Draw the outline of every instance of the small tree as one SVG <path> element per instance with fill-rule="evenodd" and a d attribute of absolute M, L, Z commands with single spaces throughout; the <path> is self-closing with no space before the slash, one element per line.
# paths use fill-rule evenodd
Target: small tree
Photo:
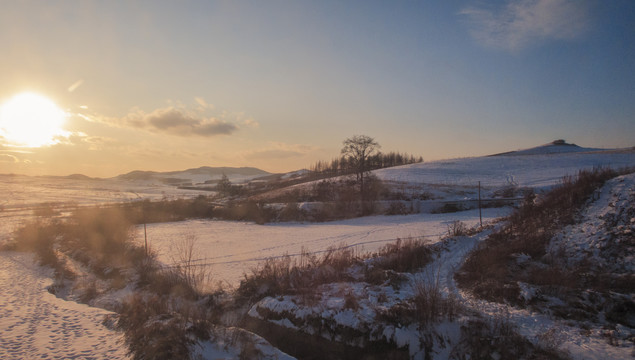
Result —
<path fill-rule="evenodd" d="M 373 138 L 365 135 L 356 135 L 346 139 L 343 143 L 344 147 L 342 148 L 341 153 L 348 161 L 351 167 L 355 172 L 360 185 L 360 197 L 362 208 L 364 204 L 365 196 L 364 178 L 366 174 L 370 169 L 370 164 L 369 159 L 378 152 L 381 147 Z"/>

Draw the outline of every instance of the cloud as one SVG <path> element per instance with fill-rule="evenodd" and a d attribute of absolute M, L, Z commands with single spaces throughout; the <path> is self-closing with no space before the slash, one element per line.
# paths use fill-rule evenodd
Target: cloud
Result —
<path fill-rule="evenodd" d="M 0 154 L 0 163 L 17 163 L 19 162 L 18 158 L 12 155 L 8 154 Z"/>
<path fill-rule="evenodd" d="M 257 128 L 259 127 L 259 124 L 255 119 L 251 118 L 247 118 L 242 121 L 242 123 L 243 125 L 248 127 Z"/>
<path fill-rule="evenodd" d="M 213 104 L 209 104 L 201 97 L 195 97 L 194 99 L 199 106 L 203 109 L 213 109 L 214 107 L 214 105 Z"/>
<path fill-rule="evenodd" d="M 472 7 L 463 8 L 460 13 L 468 18 L 471 34 L 475 40 L 485 46 L 515 52 L 539 43 L 551 40 L 571 40 L 577 38 L 583 34 L 589 26 L 588 9 L 588 1 L 580 0 L 509 0 L 504 6 L 496 8 Z"/>
<path fill-rule="evenodd" d="M 113 143 L 117 142 L 114 139 L 106 137 L 98 136 L 90 136 L 85 133 L 76 131 L 76 132 L 69 133 L 66 137 L 62 138 L 58 138 L 57 144 L 61 145 L 70 146 L 83 146 L 89 150 L 97 151 L 103 149 L 105 144 Z"/>
<path fill-rule="evenodd" d="M 272 143 L 266 148 L 258 150 L 247 152 L 243 154 L 243 158 L 250 160 L 273 159 L 286 159 L 296 157 L 302 157 L 315 151 L 317 148 L 313 146 L 298 144 L 289 144 L 277 142 Z"/>
<path fill-rule="evenodd" d="M 146 113 L 140 110 L 135 110 L 130 113 L 120 120 L 120 124 L 152 131 L 182 136 L 197 136 L 208 137 L 220 135 L 227 135 L 231 134 L 237 130 L 237 126 L 229 122 L 212 117 L 210 118 L 205 118 L 178 108 L 172 107 L 157 109 L 150 113 Z"/>
<path fill-rule="evenodd" d="M 79 87 L 83 84 L 84 80 L 82 79 L 80 79 L 68 87 L 67 91 L 71 93 L 73 92 Z"/>

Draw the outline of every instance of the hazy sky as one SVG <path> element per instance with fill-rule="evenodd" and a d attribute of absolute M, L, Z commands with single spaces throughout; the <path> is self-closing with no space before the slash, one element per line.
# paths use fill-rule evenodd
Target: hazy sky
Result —
<path fill-rule="evenodd" d="M 65 175 L 75 173 L 106 177 L 134 170 L 176 170 L 201 166 L 254 166 L 272 172 L 292 171 L 339 155 L 343 139 L 356 134 L 372 135 L 386 151 L 407 152 L 428 160 L 482 155 L 534 146 L 561 138 L 588 147 L 629 147 L 635 145 L 635 6 L 634 0 L 390 1 L 26 1 L 0 0 L 0 103 L 23 91 L 35 92 L 49 98 L 68 114 L 56 144 L 32 148 L 14 146 L 0 122 L 0 173 Z"/>

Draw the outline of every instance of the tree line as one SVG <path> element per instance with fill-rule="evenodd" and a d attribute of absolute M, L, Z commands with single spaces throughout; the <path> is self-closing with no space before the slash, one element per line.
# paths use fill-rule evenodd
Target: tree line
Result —
<path fill-rule="evenodd" d="M 344 155 L 329 161 L 318 161 L 310 167 L 310 171 L 316 175 L 331 176 L 335 176 L 347 174 L 356 173 L 359 166 L 353 158 Z M 367 158 L 366 163 L 364 167 L 366 171 L 403 165 L 423 162 L 423 157 L 416 157 L 407 153 L 392 152 L 384 153 L 379 152 Z"/>

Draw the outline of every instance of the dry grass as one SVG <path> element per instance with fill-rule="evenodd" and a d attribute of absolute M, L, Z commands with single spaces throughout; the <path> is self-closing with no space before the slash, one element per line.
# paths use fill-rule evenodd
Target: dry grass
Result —
<path fill-rule="evenodd" d="M 377 253 L 371 267 L 367 271 L 373 272 L 380 271 L 390 270 L 398 272 L 414 272 L 430 263 L 432 259 L 433 251 L 426 240 L 422 238 L 411 237 L 404 239 L 398 239 L 393 243 L 388 244 L 382 247 Z"/>
<path fill-rule="evenodd" d="M 454 320 L 461 310 L 462 306 L 452 293 L 448 297 L 443 296 L 439 283 L 440 269 L 434 274 L 426 273 L 416 279 L 414 285 L 414 297 L 412 301 L 415 309 L 415 317 L 418 322 L 423 325 L 433 323 L 441 319 L 445 319 Z"/>
<path fill-rule="evenodd" d="M 558 264 L 565 262 L 555 259 L 564 254 L 553 253 L 547 254 L 547 247 L 553 236 L 565 226 L 575 223 L 581 208 L 588 200 L 592 194 L 608 180 L 623 173 L 608 169 L 595 169 L 591 171 L 582 171 L 575 177 L 567 177 L 563 179 L 562 184 L 546 194 L 537 203 L 533 195 L 528 196 L 523 205 L 508 218 L 505 226 L 491 235 L 472 252 L 456 276 L 459 286 L 470 289 L 478 296 L 492 301 L 509 302 L 519 305 L 525 305 L 519 298 L 518 281 L 536 285 L 555 296 L 574 293 L 581 289 L 593 288 L 595 282 L 598 286 L 595 290 L 603 292 L 609 290 L 606 283 L 584 278 L 578 275 L 585 269 L 565 268 Z M 517 264 L 516 257 L 519 254 L 529 255 L 531 261 L 521 264 Z"/>
<path fill-rule="evenodd" d="M 559 352 L 552 348 L 541 348 L 533 344 L 518 334 L 514 326 L 503 316 L 498 316 L 486 320 L 480 319 L 471 319 L 466 324 L 461 327 L 461 339 L 459 344 L 454 347 L 450 355 L 450 359 L 466 359 L 465 355 L 469 353 L 470 359 L 490 359 L 494 358 L 507 359 L 571 359 L 566 353 Z"/>
<path fill-rule="evenodd" d="M 189 357 L 189 347 L 199 338 L 209 337 L 209 324 L 218 321 L 218 307 L 215 296 L 204 294 L 211 273 L 208 268 L 197 267 L 194 261 L 195 241 L 187 238 L 183 243 L 176 243 L 178 264 L 172 268 L 162 267 L 156 259 L 156 254 L 134 244 L 132 236 L 132 222 L 127 218 L 125 209 L 118 207 L 96 207 L 76 211 L 65 223 L 41 216 L 34 222 L 26 224 L 14 234 L 14 240 L 8 247 L 14 250 L 35 252 L 42 263 L 54 267 L 57 273 L 55 284 L 50 290 L 55 291 L 67 286 L 72 286 L 79 296 L 79 301 L 90 302 L 106 288 L 120 288 L 131 282 L 144 290 L 130 298 L 120 307 L 116 326 L 125 331 L 125 340 L 133 359 L 185 359 Z M 75 280 L 74 284 L 63 280 L 64 276 L 71 275 L 64 265 L 69 256 L 88 268 L 93 273 Z"/>
<path fill-rule="evenodd" d="M 297 294 L 309 299 L 315 299 L 317 286 L 335 281 L 343 281 L 351 278 L 347 270 L 362 259 L 356 254 L 354 248 L 343 246 L 330 247 L 320 256 L 310 253 L 304 248 L 299 256 L 293 258 L 287 255 L 280 257 L 267 259 L 256 268 L 252 269 L 252 273 L 244 276 L 237 291 L 238 297 L 244 301 L 255 300 L 264 296 L 287 294 Z"/>
<path fill-rule="evenodd" d="M 209 314 L 202 308 L 186 302 L 171 300 L 165 297 L 154 295 L 144 297 L 136 293 L 122 305 L 116 323 L 116 327 L 124 332 L 125 343 L 128 347 L 128 353 L 134 359 L 190 359 L 190 348 L 195 343 L 197 338 L 209 338 L 210 320 Z"/>

